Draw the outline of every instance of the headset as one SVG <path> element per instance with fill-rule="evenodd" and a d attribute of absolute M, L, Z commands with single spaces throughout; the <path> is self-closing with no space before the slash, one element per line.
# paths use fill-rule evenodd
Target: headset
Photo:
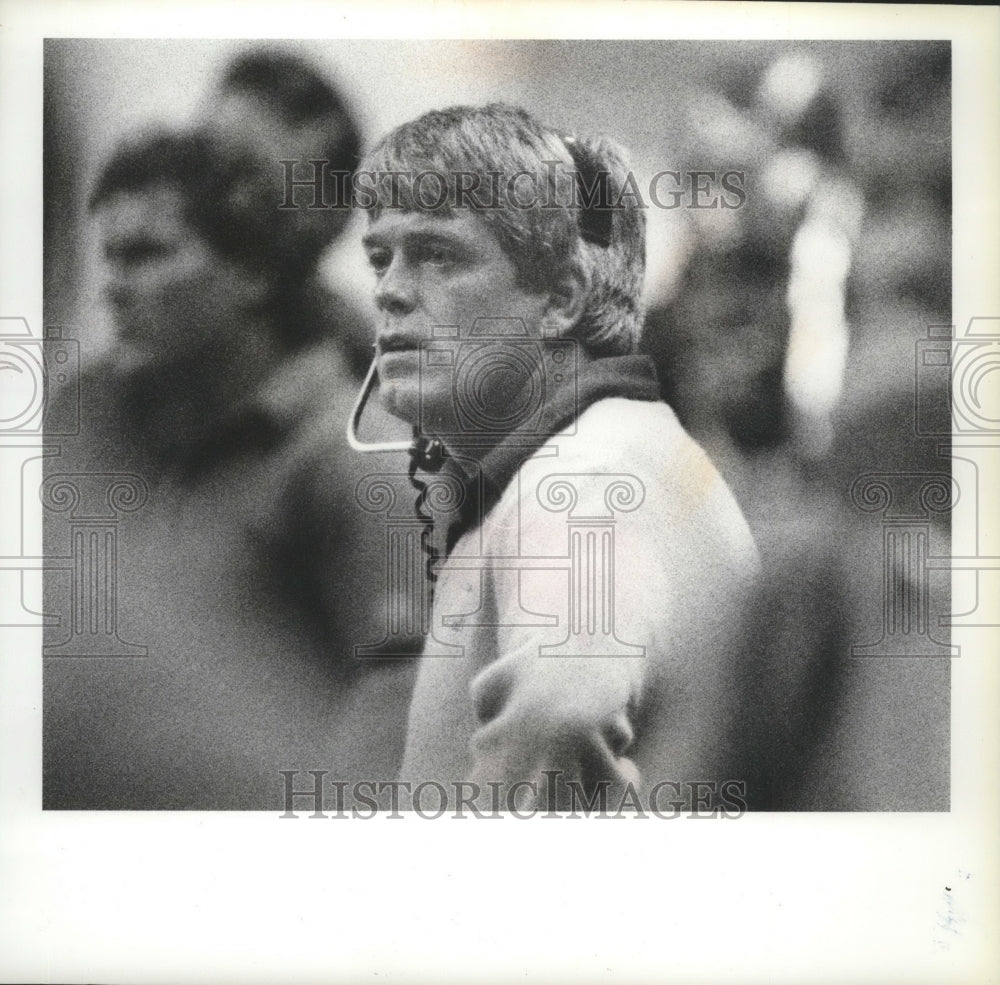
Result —
<path fill-rule="evenodd" d="M 360 423 L 366 406 L 378 384 L 376 353 L 373 358 L 350 414 L 346 432 L 348 444 L 355 451 L 362 453 L 406 452 L 410 457 L 410 479 L 418 468 L 431 473 L 438 473 L 448 455 L 441 439 L 420 435 L 414 427 L 413 439 L 405 441 L 367 442 L 360 437 Z"/>
<path fill-rule="evenodd" d="M 346 435 L 350 448 L 361 453 L 406 452 L 410 458 L 409 476 L 412 482 L 417 468 L 432 473 L 439 472 L 449 453 L 440 438 L 422 436 L 414 427 L 413 438 L 409 441 L 367 442 L 360 438 L 360 422 L 366 406 L 377 385 L 377 354 L 375 354 L 350 414 Z M 562 133 L 561 137 L 576 167 L 575 180 L 582 200 L 589 203 L 581 209 L 578 220 L 581 239 L 606 249 L 612 244 L 612 215 L 607 205 L 607 175 L 599 169 L 598 163 L 577 139 Z M 590 203 L 595 189 L 598 193 L 601 207 L 596 208 Z"/>
<path fill-rule="evenodd" d="M 430 473 L 436 473 L 441 469 L 448 455 L 447 450 L 440 439 L 421 436 L 415 427 L 411 441 L 367 442 L 360 438 L 360 422 L 366 406 L 378 384 L 376 352 L 350 414 L 346 431 L 347 442 L 353 450 L 362 453 L 406 452 L 409 456 L 408 479 L 418 493 L 415 508 L 416 517 L 426 525 L 421 540 L 421 548 L 426 558 L 426 573 L 431 592 L 437 579 L 435 564 L 440 555 L 432 539 L 433 516 L 425 509 L 428 494 L 428 484 L 416 477 L 418 468 Z"/>

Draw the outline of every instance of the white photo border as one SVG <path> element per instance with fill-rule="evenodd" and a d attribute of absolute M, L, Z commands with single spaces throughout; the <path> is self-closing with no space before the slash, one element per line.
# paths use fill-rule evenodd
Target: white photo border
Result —
<path fill-rule="evenodd" d="M 749 815 L 734 825 L 618 825 L 409 823 L 278 824 L 271 814 L 41 812 L 41 630 L 2 628 L 0 718 L 4 723 L 0 804 L 0 980 L 35 982 L 483 981 L 983 982 L 995 979 L 998 960 L 998 669 L 995 629 L 953 630 L 963 656 L 952 664 L 952 810 L 941 814 Z M 953 47 L 953 324 L 1000 314 L 997 187 L 1000 19 L 996 8 L 811 4 L 571 2 L 520 4 L 397 3 L 41 2 L 0 1 L 0 315 L 24 318 L 37 334 L 42 324 L 42 40 L 47 37 L 260 37 L 950 39 Z M 996 503 L 978 503 L 978 522 L 996 524 Z M 955 928 L 941 944 L 942 920 Z M 959 511 L 955 524 L 977 520 Z"/>

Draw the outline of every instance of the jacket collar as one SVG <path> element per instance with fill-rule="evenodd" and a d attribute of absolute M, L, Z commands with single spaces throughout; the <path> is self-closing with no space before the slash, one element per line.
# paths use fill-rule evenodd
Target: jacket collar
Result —
<path fill-rule="evenodd" d="M 515 429 L 486 451 L 476 462 L 459 455 L 464 467 L 460 467 L 454 458 L 446 460 L 445 469 L 463 480 L 466 488 L 463 509 L 449 526 L 446 542 L 448 552 L 462 533 L 476 527 L 497 502 L 523 463 L 553 436 L 568 428 L 591 406 L 601 400 L 613 397 L 645 401 L 660 401 L 659 384 L 652 360 L 643 354 L 597 358 L 581 366 L 574 386 L 566 386 L 554 392 L 536 418 Z"/>

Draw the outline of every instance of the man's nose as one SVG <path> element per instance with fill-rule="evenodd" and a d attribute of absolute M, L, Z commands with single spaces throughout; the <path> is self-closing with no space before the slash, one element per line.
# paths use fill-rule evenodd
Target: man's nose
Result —
<path fill-rule="evenodd" d="M 417 290 L 413 272 L 400 258 L 395 258 L 383 272 L 376 285 L 374 297 L 375 303 L 379 310 L 393 314 L 404 314 L 412 311 L 416 304 Z"/>

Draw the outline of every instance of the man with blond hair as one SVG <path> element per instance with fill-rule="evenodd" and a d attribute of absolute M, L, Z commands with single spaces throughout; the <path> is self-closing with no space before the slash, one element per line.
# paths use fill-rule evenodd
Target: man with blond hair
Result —
<path fill-rule="evenodd" d="M 370 211 L 365 247 L 377 280 L 376 354 L 382 404 L 416 429 L 415 462 L 432 473 L 422 499 L 426 511 L 450 495 L 450 507 L 437 509 L 432 564 L 435 589 L 431 626 L 410 710 L 401 788 L 415 808 L 427 785 L 462 804 L 516 811 L 621 803 L 662 812 L 669 803 L 701 806 L 723 802 L 732 764 L 727 714 L 738 697 L 734 633 L 758 567 L 756 548 L 737 504 L 713 466 L 661 401 L 650 361 L 635 354 L 642 322 L 645 217 L 629 190 L 631 177 L 622 151 L 607 140 L 566 137 L 513 106 L 498 104 L 432 112 L 391 132 L 371 151 L 360 170 L 359 203 Z"/>

